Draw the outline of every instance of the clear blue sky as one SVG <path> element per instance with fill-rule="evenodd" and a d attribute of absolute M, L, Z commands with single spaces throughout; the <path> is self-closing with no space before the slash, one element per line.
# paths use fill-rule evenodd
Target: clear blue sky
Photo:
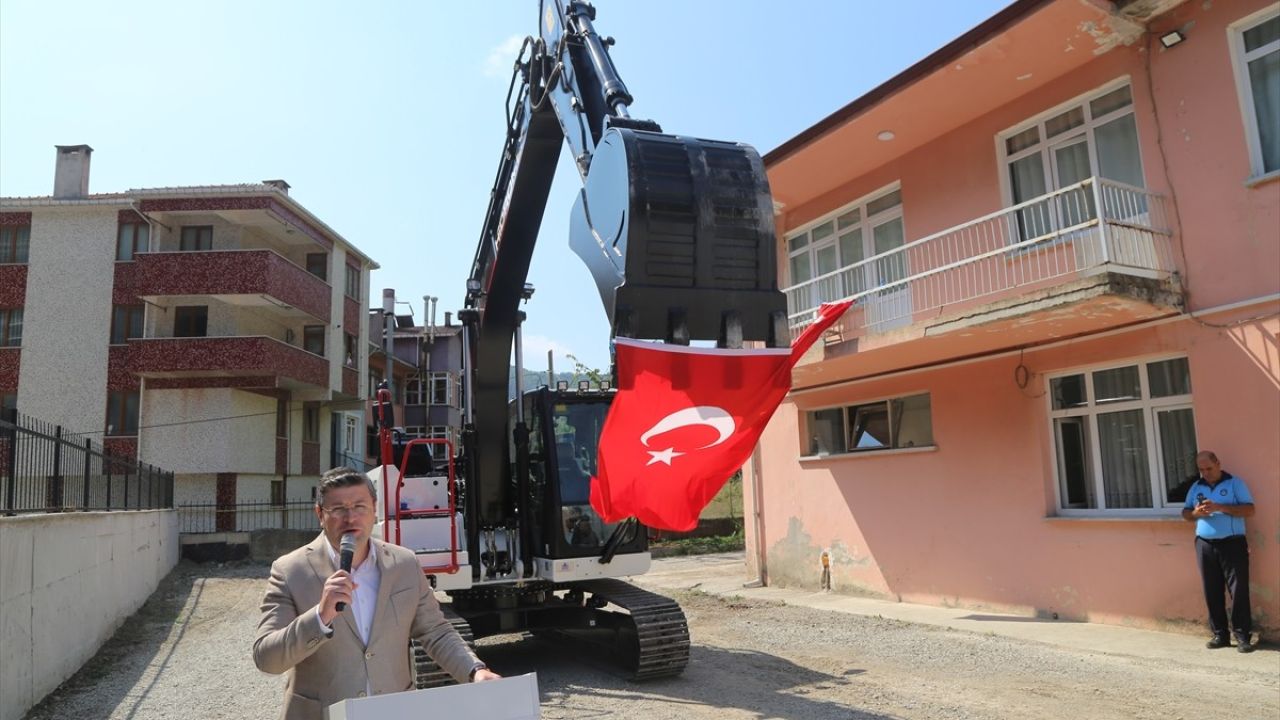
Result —
<path fill-rule="evenodd" d="M 140 187 L 234 183 L 284 178 L 296 199 L 383 266 L 371 281 L 372 302 L 379 305 L 382 288 L 394 287 L 422 319 L 421 296 L 438 295 L 440 312 L 459 308 L 502 144 L 504 103 L 517 40 L 537 31 L 536 0 L 332 2 L 328 0 L 248 2 L 0 0 L 0 196 L 50 195 L 56 143 L 94 146 L 90 192 L 111 192 Z M 757 0 L 597 0 L 597 31 L 618 39 L 612 57 L 635 99 L 632 115 L 657 120 L 667 132 L 751 143 L 763 154 L 999 11 L 1008 0 L 899 0 L 893 3 L 845 0 L 782 3 Z M 567 246 L 567 217 L 580 181 L 563 154 L 529 277 L 537 292 L 527 307 L 526 366 L 542 368 L 547 348 L 555 349 L 557 370 L 567 369 L 566 351 L 596 368 L 607 368 L 609 328 L 588 272 Z"/>

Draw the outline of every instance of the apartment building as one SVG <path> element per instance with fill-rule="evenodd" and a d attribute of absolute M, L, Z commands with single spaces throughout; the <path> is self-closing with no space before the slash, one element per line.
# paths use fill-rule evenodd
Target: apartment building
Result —
<path fill-rule="evenodd" d="M 215 503 L 228 510 L 241 503 L 310 499 L 335 439 L 330 419 L 342 411 L 363 413 L 367 368 L 367 284 L 376 264 L 289 195 L 289 185 L 280 179 L 256 184 L 141 189 L 102 194 L 89 194 L 90 146 L 58 146 L 53 195 L 0 199 L 0 395 L 6 405 L 77 432 L 97 434 L 109 450 L 174 470 L 176 503 Z M 234 512 L 218 514 L 218 530 L 237 529 Z"/>
<path fill-rule="evenodd" d="M 1205 614 L 1190 525 L 1179 516 L 1197 450 L 1211 450 L 1253 489 L 1258 514 L 1248 520 L 1255 617 L 1266 633 L 1280 628 L 1280 256 L 1280 4 L 1255 0 L 1210 3 L 1022 0 L 765 155 L 780 236 L 778 264 L 794 331 L 806 326 L 820 302 L 853 296 L 858 303 L 793 372 L 794 385 L 746 469 L 748 560 L 771 584 L 818 588 L 826 556 L 834 590 L 926 603 L 1203 633 Z"/>
<path fill-rule="evenodd" d="M 397 300 L 394 289 L 384 289 L 382 308 L 369 311 L 370 360 L 369 379 L 370 397 L 375 397 L 375 387 L 388 378 L 393 400 L 394 427 L 400 428 L 406 438 L 447 439 L 456 446 L 460 438 L 462 422 L 461 401 L 462 325 L 453 323 L 452 312 L 444 312 L 444 324 L 437 324 L 435 319 L 436 297 L 423 297 L 423 318 L 420 324 L 414 319 L 411 304 Z M 365 465 L 373 467 L 381 464 L 374 417 L 368 414 Z"/>

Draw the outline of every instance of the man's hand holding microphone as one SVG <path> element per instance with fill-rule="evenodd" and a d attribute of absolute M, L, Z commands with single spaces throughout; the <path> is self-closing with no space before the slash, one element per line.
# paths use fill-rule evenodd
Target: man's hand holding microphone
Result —
<path fill-rule="evenodd" d="M 356 533 L 347 533 L 342 536 L 340 543 L 340 569 L 330 576 L 324 584 L 320 601 L 320 620 L 327 626 L 331 625 L 338 614 L 344 611 L 351 602 L 357 585 L 352 579 L 350 573 L 356 546 Z"/>

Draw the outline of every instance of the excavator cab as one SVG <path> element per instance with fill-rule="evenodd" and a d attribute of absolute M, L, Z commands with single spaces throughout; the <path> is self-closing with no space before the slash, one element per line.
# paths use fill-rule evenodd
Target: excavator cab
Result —
<path fill-rule="evenodd" d="M 597 469 L 596 451 L 600 433 L 614 395 L 612 391 L 570 391 L 542 387 L 526 393 L 523 400 L 530 434 L 529 465 L 531 492 L 541 503 L 532 503 L 533 541 L 537 556 L 550 559 L 594 557 L 600 556 L 618 523 L 604 523 L 589 502 L 590 481 Z M 617 553 L 641 553 L 647 551 L 647 533 L 638 525 L 619 546 Z"/>

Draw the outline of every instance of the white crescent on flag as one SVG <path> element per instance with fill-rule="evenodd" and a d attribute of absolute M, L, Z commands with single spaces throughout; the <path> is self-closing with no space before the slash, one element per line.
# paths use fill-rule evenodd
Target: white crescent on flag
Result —
<path fill-rule="evenodd" d="M 675 411 L 660 420 L 640 437 L 641 443 L 648 447 L 650 438 L 663 433 L 680 428 L 701 425 L 705 425 L 717 431 L 719 437 L 712 442 L 695 449 L 706 449 L 722 443 L 734 433 L 737 425 L 731 415 L 722 408 L 714 406 L 694 406 Z M 672 458 L 686 454 L 675 451 L 673 446 L 660 451 L 648 451 L 651 456 L 649 463 L 663 462 L 669 466 Z"/>

